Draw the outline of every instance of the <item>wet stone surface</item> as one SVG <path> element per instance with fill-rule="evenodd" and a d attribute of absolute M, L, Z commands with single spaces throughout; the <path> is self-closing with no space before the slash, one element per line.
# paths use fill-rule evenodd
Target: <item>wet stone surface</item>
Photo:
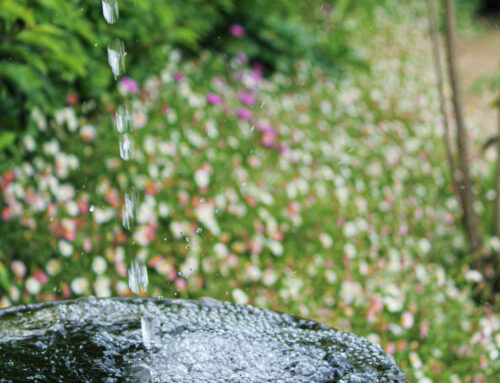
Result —
<path fill-rule="evenodd" d="M 45 304 L 0 310 L 0 381 L 159 382 L 191 383 L 204 382 L 290 382 L 337 382 L 348 383 L 405 382 L 405 378 L 392 357 L 385 354 L 379 346 L 359 337 L 333 329 L 317 323 L 270 311 L 215 301 L 210 299 L 198 301 L 138 299 L 89 299 L 53 304 Z M 143 331 L 153 331 L 146 348 L 143 342 Z"/>

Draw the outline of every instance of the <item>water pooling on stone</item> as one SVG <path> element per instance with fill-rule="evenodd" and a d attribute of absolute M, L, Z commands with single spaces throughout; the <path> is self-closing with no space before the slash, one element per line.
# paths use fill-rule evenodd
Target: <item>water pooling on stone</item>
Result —
<path fill-rule="evenodd" d="M 111 298 L 107 299 L 89 298 L 77 301 L 52 303 L 0 310 L 0 365 L 1 377 L 18 381 L 140 382 L 183 383 L 224 382 L 258 383 L 269 382 L 277 383 L 326 382 L 348 383 L 405 382 L 405 378 L 391 356 L 385 354 L 379 346 L 369 341 L 314 322 L 248 306 L 235 305 L 209 300 L 196 301 Z M 143 344 L 143 334 L 153 328 L 142 324 L 139 318 L 144 311 L 151 314 L 146 320 L 155 322 L 155 337 L 148 336 L 149 345 Z"/>

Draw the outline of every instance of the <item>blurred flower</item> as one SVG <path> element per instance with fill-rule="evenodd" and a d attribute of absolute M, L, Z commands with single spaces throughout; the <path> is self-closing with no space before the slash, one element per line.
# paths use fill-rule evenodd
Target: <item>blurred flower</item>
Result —
<path fill-rule="evenodd" d="M 71 283 L 71 289 L 75 294 L 80 295 L 81 295 L 87 292 L 89 285 L 87 279 L 82 277 L 81 277 L 74 279 Z"/>
<path fill-rule="evenodd" d="M 69 105 L 73 105 L 78 103 L 79 101 L 79 97 L 77 93 L 69 93 L 66 98 L 66 103 Z"/>
<path fill-rule="evenodd" d="M 65 240 L 60 240 L 58 244 L 59 252 L 65 257 L 69 257 L 73 252 L 73 247 L 70 243 Z"/>
<path fill-rule="evenodd" d="M 244 108 L 238 108 L 236 113 L 237 117 L 245 121 L 247 121 L 251 120 L 252 116 L 252 114 L 248 109 Z"/>
<path fill-rule="evenodd" d="M 232 291 L 232 296 L 235 302 L 239 304 L 245 304 L 248 302 L 248 298 L 246 294 L 241 289 L 237 288 Z"/>
<path fill-rule="evenodd" d="M 467 281 L 470 281 L 478 283 L 482 281 L 483 279 L 483 275 L 479 272 L 476 270 L 470 270 L 466 272 L 465 277 Z"/>
<path fill-rule="evenodd" d="M 41 285 L 39 281 L 33 277 L 29 277 L 26 281 L 26 289 L 30 295 L 35 295 L 39 293 L 41 289 Z"/>
<path fill-rule="evenodd" d="M 402 326 L 405 329 L 409 329 L 413 327 L 414 323 L 414 318 L 412 313 L 408 311 L 405 311 L 402 316 L 401 320 Z"/>
<path fill-rule="evenodd" d="M 11 264 L 11 268 L 14 273 L 18 279 L 23 279 L 26 273 L 26 267 L 23 262 L 15 260 Z"/>
<path fill-rule="evenodd" d="M 36 143 L 34 139 L 31 135 L 25 135 L 23 138 L 23 142 L 25 149 L 29 152 L 33 152 L 36 148 Z"/>
<path fill-rule="evenodd" d="M 185 76 L 180 72 L 176 72 L 174 75 L 174 79 L 179 83 L 183 82 L 185 78 Z"/>
<path fill-rule="evenodd" d="M 90 142 L 94 139 L 96 132 L 95 128 L 91 125 L 87 124 L 88 125 L 83 125 L 80 129 L 80 135 L 84 141 L 89 142 Z"/>
<path fill-rule="evenodd" d="M 136 94 L 139 90 L 139 85 L 136 81 L 129 77 L 124 77 L 120 80 L 119 85 L 119 89 L 121 93 L 125 95 L 128 94 Z"/>
<path fill-rule="evenodd" d="M 107 264 L 105 259 L 104 258 L 100 256 L 96 256 L 93 261 L 92 264 L 92 269 L 95 273 L 99 275 L 104 273 L 105 272 L 107 268 Z"/>
<path fill-rule="evenodd" d="M 229 30 L 230 34 L 238 38 L 241 38 L 245 36 L 246 32 L 244 28 L 240 25 L 238 24 L 234 24 L 230 26 Z"/>
<path fill-rule="evenodd" d="M 219 106 L 220 105 L 223 103 L 223 98 L 222 96 L 215 93 L 208 93 L 207 92 L 206 97 L 207 102 L 213 105 Z"/>
<path fill-rule="evenodd" d="M 239 96 L 239 100 L 248 107 L 249 107 L 253 106 L 256 102 L 257 98 L 254 94 L 246 92 L 240 92 L 238 96 Z"/>

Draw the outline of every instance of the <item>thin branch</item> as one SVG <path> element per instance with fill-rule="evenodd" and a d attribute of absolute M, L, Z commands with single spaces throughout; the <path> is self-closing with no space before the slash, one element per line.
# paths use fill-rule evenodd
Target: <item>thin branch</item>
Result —
<path fill-rule="evenodd" d="M 444 133 L 443 137 L 452 185 L 454 192 L 458 198 L 460 194 L 456 179 L 456 168 L 450 144 L 450 126 L 446 106 L 446 100 L 444 94 L 444 79 L 441 61 L 441 50 L 434 0 L 427 0 L 429 21 L 430 25 L 430 32 L 432 40 L 434 64 L 435 67 L 437 84 L 442 120 L 444 128 Z"/>
<path fill-rule="evenodd" d="M 477 217 L 473 209 L 474 199 L 469 171 L 467 143 L 467 135 L 463 113 L 463 106 L 461 89 L 458 74 L 456 31 L 455 8 L 454 0 L 444 0 L 447 31 L 446 36 L 449 76 L 453 92 L 453 102 L 457 131 L 457 147 L 460 171 L 460 176 L 458 180 L 460 192 L 465 225 L 471 251 L 475 251 L 479 250 L 481 246 L 481 242 Z"/>

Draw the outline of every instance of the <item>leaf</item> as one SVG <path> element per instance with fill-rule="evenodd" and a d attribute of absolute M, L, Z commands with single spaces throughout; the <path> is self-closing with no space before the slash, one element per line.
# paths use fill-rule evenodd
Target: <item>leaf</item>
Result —
<path fill-rule="evenodd" d="M 9 146 L 14 142 L 16 138 L 16 134 L 13 132 L 0 132 L 0 152 L 2 151 Z"/>
<path fill-rule="evenodd" d="M 3 0 L 0 9 L 0 18 L 2 18 L 13 22 L 17 20 L 23 20 L 27 26 L 31 26 L 35 25 L 35 20 L 31 10 L 11 0 Z"/>
<path fill-rule="evenodd" d="M 0 261 L 0 286 L 6 291 L 8 290 L 9 286 L 10 285 L 8 272 L 4 265 Z"/>

